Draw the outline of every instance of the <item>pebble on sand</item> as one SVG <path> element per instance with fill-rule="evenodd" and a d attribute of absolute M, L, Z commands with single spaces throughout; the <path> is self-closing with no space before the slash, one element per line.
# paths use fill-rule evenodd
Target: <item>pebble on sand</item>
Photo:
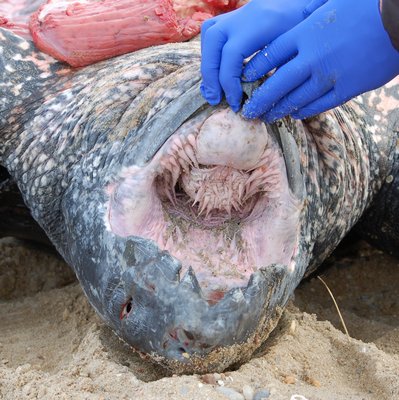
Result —
<path fill-rule="evenodd" d="M 270 391 L 267 389 L 263 389 L 256 392 L 253 398 L 253 400 L 263 400 L 268 399 L 270 395 Z"/>
<path fill-rule="evenodd" d="M 296 383 L 296 379 L 295 376 L 291 375 L 286 375 L 284 376 L 283 377 L 283 382 L 286 384 L 294 384 Z"/>
<path fill-rule="evenodd" d="M 227 397 L 230 400 L 245 400 L 243 395 L 239 393 L 235 390 L 231 388 L 225 387 L 217 387 L 216 390 L 220 393 Z"/>
<path fill-rule="evenodd" d="M 244 385 L 242 391 L 243 395 L 245 399 L 246 400 L 253 400 L 254 394 L 254 390 L 251 386 L 247 385 Z"/>

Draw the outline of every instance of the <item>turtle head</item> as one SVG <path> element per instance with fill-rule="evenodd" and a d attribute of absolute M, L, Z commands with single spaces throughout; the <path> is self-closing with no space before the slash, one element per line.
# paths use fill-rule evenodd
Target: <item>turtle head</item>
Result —
<path fill-rule="evenodd" d="M 32 106 L 32 111 L 18 118 L 4 144 L 0 159 L 18 184 L 26 203 L 55 246 L 75 271 L 92 305 L 107 324 L 132 347 L 179 371 L 223 370 L 229 365 L 247 359 L 270 333 L 289 297 L 304 274 L 310 255 L 304 248 L 308 226 L 305 222 L 304 182 L 298 147 L 287 126 L 273 127 L 257 121 L 250 122 L 229 110 L 226 104 L 216 108 L 207 107 L 199 93 L 199 43 L 186 43 L 151 48 L 57 76 L 50 72 L 49 83 L 37 86 L 39 90 L 22 102 L 24 108 Z M 60 64 L 53 64 L 51 71 L 61 71 Z"/>
<path fill-rule="evenodd" d="M 0 105 L 0 121 L 6 134 L 0 138 L 0 160 L 17 183 L 32 214 L 76 273 L 91 303 L 106 323 L 131 346 L 179 372 L 220 370 L 247 359 L 269 335 L 288 299 L 303 276 L 322 261 L 359 217 L 369 201 L 370 171 L 358 154 L 369 154 L 367 136 L 364 140 L 343 112 L 327 113 L 308 123 L 287 121 L 271 126 L 258 121 L 246 121 L 223 105 L 213 108 L 206 106 L 199 92 L 199 43 L 187 43 L 154 47 L 106 61 L 74 72 L 46 59 L 42 67 L 37 53 L 31 61 L 29 42 L 9 37 L 13 50 L 28 46 L 22 62 L 3 45 L 4 79 L 0 84 L 23 90 L 23 97 L 6 97 Z M 4 72 L 16 67 L 16 74 Z M 30 71 L 23 80 L 25 67 Z M 10 34 L 0 30 L 4 38 Z"/>
<path fill-rule="evenodd" d="M 199 92 L 199 44 L 187 43 L 150 48 L 58 76 L 62 64 L 50 64 L 49 77 L 37 69 L 34 82 L 42 82 L 22 104 L 24 109 L 32 106 L 32 111 L 12 125 L 18 133 L 3 142 L 6 147 L 2 160 L 17 183 L 34 217 L 44 229 L 52 242 L 75 271 L 91 303 L 107 324 L 132 347 L 180 371 L 224 370 L 228 365 L 247 359 L 273 328 L 288 298 L 301 278 L 307 265 L 301 250 L 303 207 L 303 181 L 296 142 L 286 130 L 273 128 L 260 122 L 249 122 L 229 110 L 226 104 L 213 109 L 206 105 Z M 18 73 L 22 77 L 24 64 L 20 63 Z M 28 42 L 16 39 L 17 47 Z"/>
<path fill-rule="evenodd" d="M 302 277 L 307 265 L 308 252 L 302 251 L 303 223 L 303 178 L 300 170 L 298 147 L 285 126 L 271 127 L 259 122 L 248 122 L 223 106 L 218 109 L 199 108 L 163 139 L 155 124 L 141 143 L 125 143 L 123 165 L 117 164 L 94 184 L 90 178 L 97 172 L 95 159 L 89 159 L 74 172 L 72 184 L 63 196 L 62 210 L 66 228 L 63 255 L 74 268 L 87 295 L 97 311 L 116 333 L 135 349 L 179 372 L 223 370 L 230 365 L 248 359 L 274 328 L 289 297 Z M 170 113 L 157 113 L 156 121 L 167 131 L 168 123 L 161 120 Z"/>

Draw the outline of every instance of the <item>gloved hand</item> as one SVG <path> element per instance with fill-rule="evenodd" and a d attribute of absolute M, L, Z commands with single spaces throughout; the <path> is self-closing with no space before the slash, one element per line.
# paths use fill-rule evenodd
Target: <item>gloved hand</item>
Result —
<path fill-rule="evenodd" d="M 355 96 L 383 85 L 399 74 L 399 52 L 394 48 L 382 23 L 378 0 L 329 0 L 311 14 L 308 18 L 275 40 L 263 50 L 253 57 L 244 70 L 244 79 L 250 81 L 256 80 L 277 67 L 277 71 L 256 91 L 243 108 L 243 116 L 249 118 L 260 117 L 270 123 L 289 114 L 300 119 L 317 114 L 341 104 Z"/>
<path fill-rule="evenodd" d="M 279 36 L 300 22 L 320 4 L 327 0 L 253 0 L 239 9 L 229 13 L 220 15 L 204 22 L 201 31 L 202 60 L 201 69 L 203 79 L 201 87 L 201 91 L 206 100 L 212 105 L 216 105 L 222 100 L 224 90 L 227 101 L 234 111 L 239 111 L 242 95 L 241 78 L 244 59 L 261 49 Z"/>

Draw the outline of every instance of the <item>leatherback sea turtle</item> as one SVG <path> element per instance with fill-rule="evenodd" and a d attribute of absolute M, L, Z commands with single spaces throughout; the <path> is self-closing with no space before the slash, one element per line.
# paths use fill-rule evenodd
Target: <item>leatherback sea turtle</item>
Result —
<path fill-rule="evenodd" d="M 91 304 L 106 323 L 133 348 L 179 371 L 222 370 L 233 363 L 248 359 L 274 328 L 289 297 L 304 276 L 315 270 L 367 210 L 361 231 L 389 251 L 398 253 L 398 191 L 399 173 L 397 120 L 399 105 L 397 81 L 334 110 L 303 122 L 286 119 L 275 125 L 266 125 L 259 121 L 246 121 L 225 106 L 210 108 L 199 94 L 199 44 L 194 42 L 153 47 L 105 61 L 79 70 L 73 70 L 36 51 L 31 43 L 5 30 L 0 30 L 0 162 L 17 184 L 27 206 L 56 248 L 74 270 Z M 7 227 L 8 233 L 20 233 Z"/>

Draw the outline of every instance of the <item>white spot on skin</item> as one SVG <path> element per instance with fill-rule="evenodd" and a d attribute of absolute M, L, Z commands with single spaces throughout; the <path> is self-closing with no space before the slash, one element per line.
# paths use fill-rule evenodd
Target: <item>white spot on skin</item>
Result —
<path fill-rule="evenodd" d="M 101 158 L 100 157 L 96 157 L 93 161 L 92 166 L 93 164 L 93 168 L 98 168 L 100 164 L 101 160 Z"/>
<path fill-rule="evenodd" d="M 29 49 L 29 43 L 26 41 L 21 41 L 18 45 L 18 47 L 25 51 Z"/>
<path fill-rule="evenodd" d="M 377 126 L 373 125 L 371 126 L 369 126 L 368 129 L 370 133 L 375 134 L 377 133 Z"/>
<path fill-rule="evenodd" d="M 43 162 L 46 161 L 47 157 L 46 155 L 42 153 L 42 154 L 39 155 L 38 160 L 39 163 L 41 164 L 45 163 Z"/>
<path fill-rule="evenodd" d="M 46 79 L 50 77 L 51 77 L 52 74 L 48 72 L 46 72 L 41 74 L 38 76 L 42 79 Z"/>
<path fill-rule="evenodd" d="M 14 55 L 12 59 L 15 61 L 19 61 L 23 60 L 21 54 L 18 53 Z"/>
<path fill-rule="evenodd" d="M 12 68 L 14 67 L 8 64 L 5 65 L 5 70 L 8 72 L 12 73 L 15 72 L 15 68 Z"/>
<path fill-rule="evenodd" d="M 23 84 L 21 83 L 22 84 L 15 85 L 11 90 L 11 91 L 14 95 L 15 96 L 19 96 L 21 92 L 22 86 L 23 88 Z"/>
<path fill-rule="evenodd" d="M 41 181 L 40 183 L 42 187 L 46 186 L 48 182 L 48 180 L 46 176 L 44 176 L 46 175 L 42 176 Z"/>

